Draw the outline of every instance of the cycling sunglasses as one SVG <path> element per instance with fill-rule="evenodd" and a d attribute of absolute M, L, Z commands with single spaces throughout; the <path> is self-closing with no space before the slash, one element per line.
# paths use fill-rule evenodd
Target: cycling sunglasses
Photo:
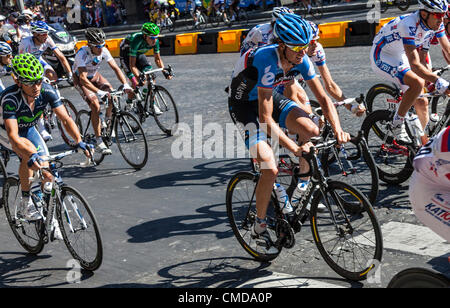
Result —
<path fill-rule="evenodd" d="M 309 42 L 308 44 L 300 46 L 294 46 L 287 44 L 285 44 L 288 48 L 295 52 L 297 52 L 297 53 L 302 51 L 308 48 L 309 46 Z"/>
<path fill-rule="evenodd" d="M 41 85 L 43 81 L 43 78 L 41 78 L 41 79 L 33 81 L 21 80 L 19 81 L 23 84 L 27 86 Z"/>
<path fill-rule="evenodd" d="M 100 49 L 106 46 L 106 43 L 102 43 L 104 44 L 98 45 L 90 44 L 90 46 L 95 47 Z"/>
<path fill-rule="evenodd" d="M 158 36 L 148 36 L 149 38 L 153 40 L 157 40 L 158 38 Z"/>
<path fill-rule="evenodd" d="M 428 13 L 436 19 L 441 19 L 445 17 L 446 13 Z"/>

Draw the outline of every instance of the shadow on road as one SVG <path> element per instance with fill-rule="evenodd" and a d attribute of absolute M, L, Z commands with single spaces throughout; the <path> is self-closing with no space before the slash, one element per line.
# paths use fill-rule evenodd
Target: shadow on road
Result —
<path fill-rule="evenodd" d="M 228 224 L 228 219 L 225 210 L 224 204 L 216 204 L 213 205 L 202 207 L 195 211 L 199 214 L 190 215 L 176 216 L 164 218 L 146 222 L 137 226 L 131 228 L 127 230 L 127 234 L 131 237 L 127 242 L 136 243 L 142 243 L 151 242 L 176 236 L 209 234 L 213 235 L 218 239 L 222 239 L 232 237 L 233 235 L 231 228 L 229 230 L 222 232 L 211 229 L 224 224 Z M 216 207 L 220 207 L 220 211 L 211 210 Z"/>

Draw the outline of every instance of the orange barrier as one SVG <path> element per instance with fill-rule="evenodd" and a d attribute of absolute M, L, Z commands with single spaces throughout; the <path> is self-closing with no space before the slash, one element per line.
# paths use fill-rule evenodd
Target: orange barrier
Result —
<path fill-rule="evenodd" d="M 346 30 L 350 21 L 346 21 L 342 22 L 327 23 L 318 25 L 319 26 L 320 36 L 319 42 L 325 47 L 340 47 L 345 46 L 346 38 Z"/>
<path fill-rule="evenodd" d="M 113 57 L 119 57 L 120 51 L 120 44 L 123 39 L 121 38 L 117 39 L 110 39 L 106 41 L 106 45 L 108 49 Z"/>
<path fill-rule="evenodd" d="M 197 45 L 198 37 L 199 33 L 200 34 L 204 32 L 199 32 L 195 33 L 189 33 L 176 35 L 175 40 L 175 54 L 196 54 L 198 49 Z"/>
<path fill-rule="evenodd" d="M 218 33 L 217 44 L 217 52 L 221 53 L 222 52 L 236 52 L 240 51 L 241 43 L 241 39 L 242 31 L 245 29 L 240 29 L 236 30 L 230 30 L 222 31 Z"/>
<path fill-rule="evenodd" d="M 379 23 L 376 28 L 375 34 L 377 34 L 382 27 L 386 24 L 390 22 L 392 20 L 396 18 L 397 17 L 392 17 L 388 18 L 380 19 Z"/>

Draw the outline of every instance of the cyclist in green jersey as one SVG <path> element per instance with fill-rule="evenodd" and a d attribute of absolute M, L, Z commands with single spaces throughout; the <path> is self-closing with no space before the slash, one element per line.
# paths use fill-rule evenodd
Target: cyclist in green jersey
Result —
<path fill-rule="evenodd" d="M 165 67 L 160 55 L 160 46 L 158 38 L 160 30 L 154 23 L 146 22 L 142 27 L 140 32 L 134 33 L 127 36 L 122 42 L 120 46 L 120 62 L 123 70 L 131 81 L 134 88 L 138 85 L 138 82 L 141 72 L 152 69 L 151 65 L 144 54 L 153 49 L 155 62 L 160 69 Z M 165 69 L 163 73 L 166 79 L 172 79 L 172 77 Z"/>

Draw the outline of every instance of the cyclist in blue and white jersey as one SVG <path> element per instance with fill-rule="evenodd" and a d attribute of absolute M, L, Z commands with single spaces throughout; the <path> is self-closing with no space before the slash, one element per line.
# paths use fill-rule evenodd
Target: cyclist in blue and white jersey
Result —
<path fill-rule="evenodd" d="M 272 149 L 266 141 L 268 135 L 279 140 L 280 144 L 299 158 L 303 152 L 308 152 L 311 145 L 308 141 L 311 137 L 319 135 L 319 129 L 302 109 L 293 101 L 286 98 L 276 101 L 273 96 L 273 89 L 282 84 L 285 88 L 296 87 L 293 79 L 300 74 L 306 81 L 322 107 L 324 114 L 332 126 L 339 143 L 347 143 L 350 139 L 350 135 L 342 130 L 337 112 L 331 100 L 326 94 L 320 82 L 316 76 L 313 66 L 306 53 L 312 35 L 309 23 L 297 15 L 293 14 L 285 14 L 276 21 L 274 29 L 275 44 L 264 46 L 257 49 L 252 49 L 243 54 L 238 61 L 234 70 L 229 92 L 229 111 L 233 121 L 237 126 L 252 156 L 256 158 L 262 167 L 261 176 L 256 189 L 256 198 L 257 218 L 251 232 L 259 248 L 267 254 L 277 254 L 278 250 L 274 246 L 266 227 L 266 214 L 272 191 L 278 172 L 277 164 Z M 306 143 L 300 146 L 283 133 L 280 127 L 285 128 L 299 135 L 300 141 Z"/>
<path fill-rule="evenodd" d="M 409 196 L 412 207 L 419 220 L 450 243 L 450 127 L 447 127 L 420 149 L 414 160 L 414 172 L 410 181 Z"/>
<path fill-rule="evenodd" d="M 9 44 L 5 42 L 0 42 L 0 77 L 11 75 L 12 71 L 11 64 L 12 54 L 12 50 Z M 2 81 L 0 79 L 0 92 L 2 92 L 5 88 Z"/>
<path fill-rule="evenodd" d="M 44 71 L 41 63 L 31 54 L 25 53 L 13 58 L 12 63 L 15 85 L 7 88 L 0 94 L 0 104 L 2 108 L 2 117 L 8 140 L 2 140 L 2 145 L 16 153 L 20 157 L 19 175 L 22 193 L 22 198 L 18 214 L 25 219 L 32 221 L 41 219 L 42 217 L 30 198 L 30 185 L 29 178 L 33 176 L 33 171 L 49 165 L 41 161 L 41 157 L 49 154 L 46 144 L 35 128 L 36 123 L 48 104 L 49 104 L 70 135 L 77 143 L 80 148 L 84 150 L 87 156 L 87 145 L 82 141 L 77 126 L 68 114 L 59 97 L 49 84 L 43 83 Z M 45 183 L 51 182 L 52 178 L 50 172 L 43 171 Z"/>
<path fill-rule="evenodd" d="M 241 55 L 250 49 L 258 47 L 272 43 L 273 37 L 273 27 L 278 17 L 284 14 L 289 13 L 293 13 L 292 10 L 286 7 L 275 7 L 272 12 L 272 20 L 270 23 L 260 24 L 252 28 L 248 33 L 246 37 L 242 43 L 241 51 Z"/>
<path fill-rule="evenodd" d="M 376 36 L 374 40 L 370 56 L 373 71 L 381 77 L 398 85 L 404 93 L 403 98 L 393 120 L 393 133 L 397 136 L 397 140 L 409 143 L 411 141 L 407 134 L 404 122 L 406 114 L 413 104 L 423 127 L 427 125 L 429 119 L 428 110 L 428 101 L 424 99 L 417 100 L 423 89 L 426 81 L 434 83 L 439 93 L 450 95 L 449 82 L 431 72 L 426 66 L 421 63 L 418 48 L 436 35 L 445 54 L 450 55 L 450 44 L 445 35 L 443 20 L 448 8 L 447 0 L 419 0 L 420 10 L 408 15 L 401 16 L 396 18 L 384 26 Z"/>

